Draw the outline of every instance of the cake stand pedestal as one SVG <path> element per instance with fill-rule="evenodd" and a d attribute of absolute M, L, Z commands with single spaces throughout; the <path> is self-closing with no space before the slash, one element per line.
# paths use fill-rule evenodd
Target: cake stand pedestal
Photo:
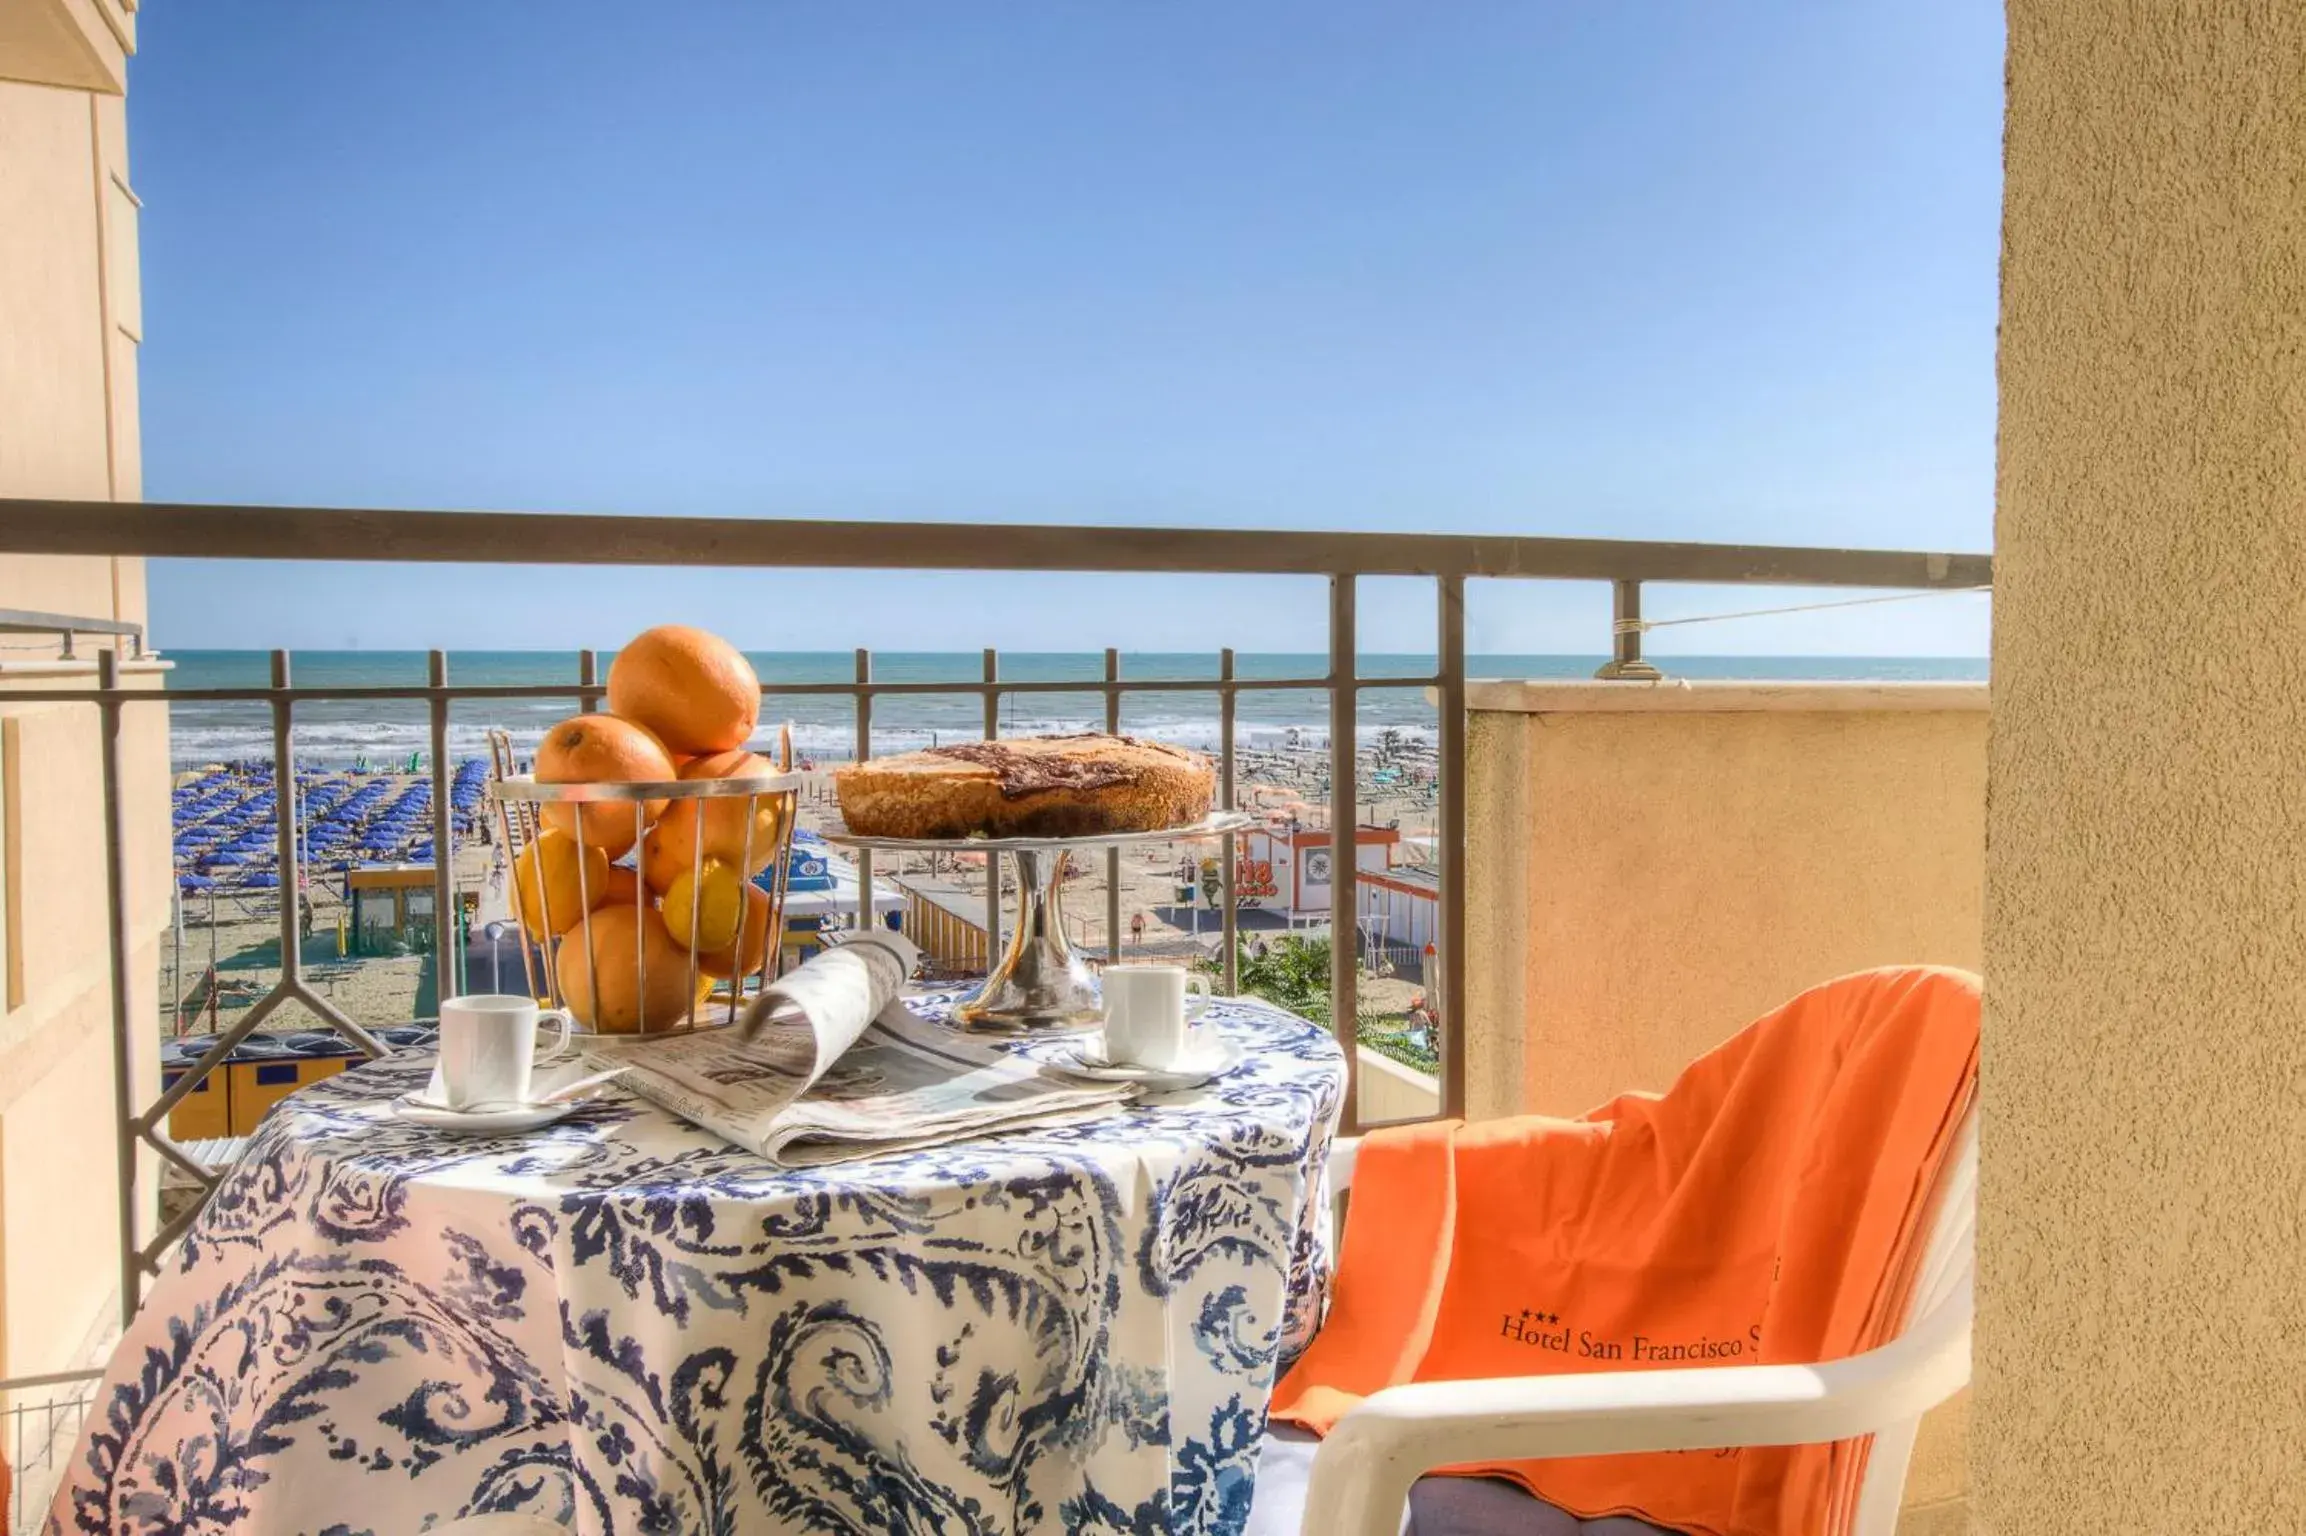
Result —
<path fill-rule="evenodd" d="M 1241 812 L 1218 812 L 1192 825 L 1151 831 L 1059 838 L 893 839 L 826 833 L 827 842 L 856 849 L 905 853 L 980 853 L 1007 857 L 1014 871 L 1020 906 L 997 965 L 975 995 L 955 1007 L 952 1020 L 974 1033 L 1045 1034 L 1088 1030 L 1102 1023 L 1101 989 L 1089 962 L 1072 947 L 1063 923 L 1062 888 L 1068 853 L 1132 845 L 1222 837 L 1256 826 L 1257 818 Z M 998 873 L 989 863 L 988 878 Z"/>

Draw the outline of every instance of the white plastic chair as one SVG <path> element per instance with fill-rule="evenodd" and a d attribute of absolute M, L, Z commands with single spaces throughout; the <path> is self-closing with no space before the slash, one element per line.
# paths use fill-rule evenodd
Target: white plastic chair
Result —
<path fill-rule="evenodd" d="M 1930 1232 L 1904 1331 L 1889 1343 L 1860 1355 L 1822 1364 L 1704 1368 L 1420 1383 L 1381 1390 L 1347 1413 L 1317 1447 L 1297 1528 L 1306 1536 L 1398 1536 L 1412 1482 L 1435 1467 L 1469 1462 L 1827 1442 L 1874 1435 L 1860 1488 L 1852 1536 L 1892 1536 L 1919 1420 L 1968 1382 L 1973 1301 L 1977 1131 L 1975 1110 L 1966 1117 L 1933 1197 Z M 1329 1164 L 1334 1189 L 1349 1187 L 1358 1142 L 1341 1141 Z"/>

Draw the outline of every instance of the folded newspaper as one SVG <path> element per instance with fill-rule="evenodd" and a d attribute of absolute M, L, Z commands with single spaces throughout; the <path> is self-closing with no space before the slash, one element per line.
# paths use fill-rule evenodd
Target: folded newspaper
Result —
<path fill-rule="evenodd" d="M 584 1056 L 596 1071 L 622 1068 L 616 1084 L 781 1165 L 806 1166 L 958 1141 L 993 1131 L 1071 1122 L 1107 1114 L 1133 1095 L 1134 1088 L 1066 1076 L 1019 1052 L 1006 1051 L 917 1017 L 900 995 L 920 952 L 900 934 L 883 930 L 854 935 L 767 986 L 738 1024 L 660 1037 L 588 1038 Z"/>

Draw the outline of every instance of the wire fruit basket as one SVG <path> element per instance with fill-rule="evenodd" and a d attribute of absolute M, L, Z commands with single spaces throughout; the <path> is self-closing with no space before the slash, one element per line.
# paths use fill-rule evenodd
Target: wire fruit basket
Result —
<path fill-rule="evenodd" d="M 581 1027 L 600 1033 L 664 1034 L 738 1019 L 749 982 L 765 985 L 781 967 L 790 857 L 801 776 L 792 772 L 791 726 L 782 728 L 774 772 L 660 781 L 547 784 L 518 773 L 507 735 L 490 732 L 494 776 L 490 793 L 510 865 L 508 898 L 522 937 L 522 964 L 531 993 L 546 1005 L 567 1009 Z"/>

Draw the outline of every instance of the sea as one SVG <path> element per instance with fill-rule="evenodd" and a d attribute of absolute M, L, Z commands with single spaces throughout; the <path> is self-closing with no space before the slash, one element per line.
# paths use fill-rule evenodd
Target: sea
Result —
<path fill-rule="evenodd" d="M 430 752 L 430 718 L 421 700 L 313 701 L 295 707 L 292 743 L 301 766 L 403 768 Z M 856 663 L 850 652 L 767 652 L 750 657 L 765 686 L 762 743 L 789 720 L 799 755 L 832 761 L 856 756 L 855 706 L 846 696 L 776 696 L 776 683 L 852 682 Z M 1702 679 L 1943 681 L 1984 680 L 1986 658 L 1688 656 L 1655 659 L 1667 675 Z M 170 706 L 171 756 L 177 768 L 270 756 L 272 720 L 264 704 L 187 700 Z M 873 704 L 869 751 L 888 753 L 983 735 L 983 704 L 978 694 L 880 696 Z M 1327 745 L 1327 696 L 1320 690 L 1243 689 L 1237 703 L 1237 743 L 1250 750 Z M 577 706 L 565 698 L 460 700 L 450 710 L 449 746 L 452 757 L 486 756 L 488 731 L 503 729 L 522 753 Z M 299 689 L 423 685 L 428 659 L 422 652 L 317 650 L 293 653 L 290 679 Z M 1123 696 L 1122 729 L 1151 738 L 1213 750 L 1220 731 L 1217 693 L 1180 691 Z M 575 652 L 479 651 L 449 653 L 451 685 L 533 686 L 574 683 L 580 673 Z M 1104 729 L 1101 692 L 1006 695 L 1000 702 L 1002 734 L 1021 735 Z M 181 649 L 167 653 L 169 690 L 267 686 L 270 652 Z M 1355 733 L 1362 740 L 1429 741 L 1436 730 L 1435 708 L 1421 689 L 1378 689 L 1362 692 Z M 982 674 L 981 653 L 875 653 L 872 676 L 880 682 L 975 682 Z M 1487 654 L 1467 657 L 1469 678 L 1574 679 L 1591 677 L 1602 656 Z M 1003 653 L 998 664 L 1003 681 L 1100 683 L 1103 653 Z M 1126 653 L 1119 664 L 1123 680 L 1214 680 L 1219 664 L 1216 654 Z M 1236 676 L 1246 681 L 1318 678 L 1327 666 L 1325 654 L 1236 653 Z M 1433 672 L 1432 655 L 1380 653 L 1358 658 L 1362 677 L 1415 677 Z"/>

